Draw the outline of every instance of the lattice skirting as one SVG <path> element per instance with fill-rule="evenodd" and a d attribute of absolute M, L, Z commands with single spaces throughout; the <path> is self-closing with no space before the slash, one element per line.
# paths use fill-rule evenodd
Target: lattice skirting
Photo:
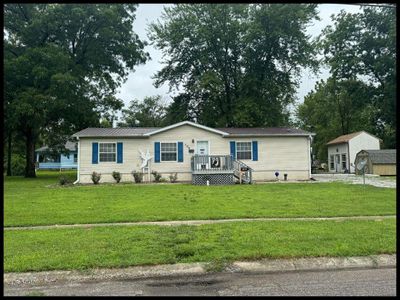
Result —
<path fill-rule="evenodd" d="M 223 185 L 234 184 L 234 178 L 233 174 L 192 174 L 192 184 L 197 185 L 206 185 L 208 180 L 210 185 Z"/>

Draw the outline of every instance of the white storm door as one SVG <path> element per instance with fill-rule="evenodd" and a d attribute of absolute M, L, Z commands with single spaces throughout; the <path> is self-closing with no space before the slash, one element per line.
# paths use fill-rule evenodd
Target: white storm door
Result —
<path fill-rule="evenodd" d="M 209 146 L 208 141 L 197 141 L 196 148 L 196 154 L 201 155 L 209 155 Z"/>

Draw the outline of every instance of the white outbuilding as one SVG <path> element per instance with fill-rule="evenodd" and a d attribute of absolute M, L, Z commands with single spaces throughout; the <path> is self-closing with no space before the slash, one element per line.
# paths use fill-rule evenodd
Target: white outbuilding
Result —
<path fill-rule="evenodd" d="M 363 150 L 380 150 L 380 144 L 382 140 L 375 136 L 371 134 L 364 131 L 360 131 L 340 136 L 334 139 L 327 143 L 328 149 L 329 171 L 331 173 L 355 173 L 355 161 L 357 153 Z"/>

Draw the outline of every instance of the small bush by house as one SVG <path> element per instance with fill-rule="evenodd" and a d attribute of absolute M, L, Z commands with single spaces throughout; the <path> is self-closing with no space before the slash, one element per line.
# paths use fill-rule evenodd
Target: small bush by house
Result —
<path fill-rule="evenodd" d="M 177 181 L 177 177 L 178 177 L 177 173 L 171 173 L 169 176 L 170 181 L 171 183 L 175 183 Z"/>
<path fill-rule="evenodd" d="M 162 176 L 159 172 L 155 171 L 152 171 L 151 173 L 154 177 L 154 181 L 156 182 L 160 182 Z"/>
<path fill-rule="evenodd" d="M 117 183 L 119 183 L 122 177 L 120 172 L 114 171 L 113 170 L 112 176 Z"/>
<path fill-rule="evenodd" d="M 94 184 L 98 184 L 101 178 L 101 174 L 96 172 L 93 172 L 91 176 L 91 178 Z"/>
<path fill-rule="evenodd" d="M 135 183 L 141 183 L 143 180 L 143 173 L 136 171 L 132 171 L 132 176 L 134 177 Z"/>
<path fill-rule="evenodd" d="M 70 183 L 71 183 L 69 178 L 67 176 L 63 175 L 62 174 L 59 178 L 59 184 L 62 185 L 66 185 Z"/>

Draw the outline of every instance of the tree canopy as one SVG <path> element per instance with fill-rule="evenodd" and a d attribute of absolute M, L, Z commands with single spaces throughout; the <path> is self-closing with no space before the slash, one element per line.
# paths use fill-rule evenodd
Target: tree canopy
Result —
<path fill-rule="evenodd" d="M 396 36 L 396 13 L 393 7 L 364 7 L 360 13 L 347 13 L 343 10 L 337 15 L 332 16 L 333 25 L 327 26 L 323 31 L 319 39 L 318 47 L 324 56 L 324 61 L 330 69 L 331 77 L 325 82 L 318 83 L 313 91 L 308 94 L 303 104 L 299 106 L 297 115 L 303 128 L 312 129 L 316 134 L 316 147 L 319 159 L 326 159 L 325 143 L 337 136 L 360 130 L 364 130 L 376 135 L 382 139 L 384 148 L 395 148 L 396 142 L 396 50 L 395 46 Z"/>
<path fill-rule="evenodd" d="M 71 134 L 85 127 L 99 125 L 100 116 L 108 112 L 121 109 L 123 105 L 122 101 L 114 96 L 116 90 L 135 66 L 146 61 L 149 56 L 143 50 L 145 45 L 133 31 L 133 23 L 135 16 L 136 4 L 5 4 L 4 9 L 4 29 L 5 107 L 5 121 L 8 125 L 8 130 L 22 133 L 26 142 L 26 176 L 35 177 L 34 150 L 38 137 L 42 136 L 50 147 L 64 149 L 64 143 Z"/>
<path fill-rule="evenodd" d="M 177 114 L 182 118 L 195 118 L 203 124 L 210 126 L 277 126 L 287 124 L 289 115 L 288 105 L 293 103 L 300 67 L 317 67 L 314 57 L 315 49 L 309 37 L 304 32 L 306 27 L 313 19 L 317 18 L 316 5 L 312 4 L 195 4 L 179 4 L 170 8 L 165 8 L 161 21 L 151 24 L 149 37 L 156 47 L 162 50 L 164 57 L 164 66 L 155 76 L 155 85 L 168 83 L 171 89 L 179 89 L 180 94 L 173 99 L 174 109 L 181 110 Z"/>

